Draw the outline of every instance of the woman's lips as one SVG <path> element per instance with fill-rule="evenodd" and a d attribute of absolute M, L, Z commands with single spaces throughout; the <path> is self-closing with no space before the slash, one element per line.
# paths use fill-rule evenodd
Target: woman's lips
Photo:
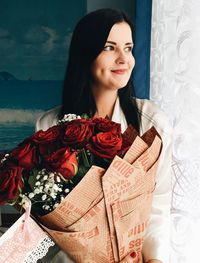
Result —
<path fill-rule="evenodd" d="M 111 70 L 112 72 L 116 74 L 121 74 L 119 75 L 126 73 L 127 70 L 125 69 L 119 69 L 117 70 Z"/>

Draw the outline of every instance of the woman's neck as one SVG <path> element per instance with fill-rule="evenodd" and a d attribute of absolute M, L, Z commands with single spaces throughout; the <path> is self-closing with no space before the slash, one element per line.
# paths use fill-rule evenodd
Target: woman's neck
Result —
<path fill-rule="evenodd" d="M 96 112 L 94 116 L 97 117 L 101 117 L 105 118 L 107 116 L 110 118 L 112 118 L 114 108 L 117 97 L 118 96 L 117 91 L 108 90 L 108 91 L 99 92 L 93 93 L 96 105 Z"/>

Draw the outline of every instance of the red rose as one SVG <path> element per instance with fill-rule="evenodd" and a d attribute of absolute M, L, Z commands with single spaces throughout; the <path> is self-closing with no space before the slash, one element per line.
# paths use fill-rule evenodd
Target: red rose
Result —
<path fill-rule="evenodd" d="M 18 166 L 24 167 L 25 168 L 30 169 L 34 167 L 38 164 L 38 160 L 36 150 L 36 146 L 31 144 L 32 143 L 28 143 L 23 145 L 23 144 L 16 148 L 10 153 L 10 157 L 18 162 Z"/>
<path fill-rule="evenodd" d="M 1 205 L 16 198 L 19 194 L 19 189 L 22 188 L 23 183 L 22 182 L 22 174 L 23 168 L 16 166 L 9 166 L 11 167 L 4 166 L 4 169 L 1 169 L 0 172 L 0 205 Z"/>
<path fill-rule="evenodd" d="M 34 143 L 38 144 L 40 154 L 43 155 L 48 154 L 48 153 L 56 150 L 57 149 L 57 145 L 56 141 L 61 137 L 62 133 L 62 127 L 61 125 L 57 125 L 57 126 L 50 127 L 47 131 L 40 130 L 34 134 L 30 137 L 30 141 L 34 142 Z"/>
<path fill-rule="evenodd" d="M 99 133 L 95 136 L 92 137 L 91 143 L 88 144 L 87 149 L 88 149 L 94 154 L 100 157 L 111 159 L 114 158 L 114 157 L 121 148 L 122 144 L 122 138 L 120 133 L 120 135 L 114 132 L 106 132 L 104 133 Z"/>
<path fill-rule="evenodd" d="M 30 139 L 38 144 L 45 142 L 45 143 L 48 142 L 52 142 L 56 141 L 59 137 L 61 133 L 62 127 L 59 125 L 55 125 L 57 126 L 53 126 L 49 128 L 49 129 L 45 131 L 41 130 L 37 131 L 36 133 L 32 135 Z"/>
<path fill-rule="evenodd" d="M 69 179 L 73 177 L 76 173 L 78 169 L 78 164 L 76 156 L 76 152 L 70 152 L 70 150 L 66 148 L 61 148 L 52 154 L 46 157 L 45 160 L 45 164 L 48 169 L 61 173 L 66 179 Z"/>
<path fill-rule="evenodd" d="M 82 119 L 77 119 L 70 122 L 66 125 L 65 132 L 63 137 L 63 141 L 62 141 L 64 145 L 67 145 L 71 147 L 78 148 L 82 148 L 86 145 L 93 134 L 93 132 L 94 126 L 90 120 Z"/>
<path fill-rule="evenodd" d="M 114 133 L 114 131 L 120 134 L 121 134 L 121 125 L 118 123 L 112 121 L 108 119 L 101 118 L 97 118 L 93 119 L 93 121 L 96 125 L 95 126 L 95 127 L 97 130 L 97 132 L 109 132 L 113 131 Z"/>

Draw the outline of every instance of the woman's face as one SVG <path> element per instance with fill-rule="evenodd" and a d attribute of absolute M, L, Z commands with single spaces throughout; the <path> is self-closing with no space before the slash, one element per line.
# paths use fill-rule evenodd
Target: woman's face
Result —
<path fill-rule="evenodd" d="M 126 86 L 131 74 L 133 68 L 135 64 L 135 61 L 132 52 L 133 45 L 132 34 L 130 26 L 125 22 L 115 23 L 111 29 L 103 50 L 98 56 L 93 63 L 91 68 L 93 80 L 92 84 L 92 88 L 105 89 L 116 90 Z"/>

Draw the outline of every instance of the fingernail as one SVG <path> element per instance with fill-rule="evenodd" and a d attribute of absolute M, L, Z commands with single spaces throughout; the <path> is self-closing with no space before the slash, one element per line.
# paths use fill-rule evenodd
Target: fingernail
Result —
<path fill-rule="evenodd" d="M 129 255 L 133 258 L 136 258 L 137 257 L 137 253 L 134 251 Z"/>

